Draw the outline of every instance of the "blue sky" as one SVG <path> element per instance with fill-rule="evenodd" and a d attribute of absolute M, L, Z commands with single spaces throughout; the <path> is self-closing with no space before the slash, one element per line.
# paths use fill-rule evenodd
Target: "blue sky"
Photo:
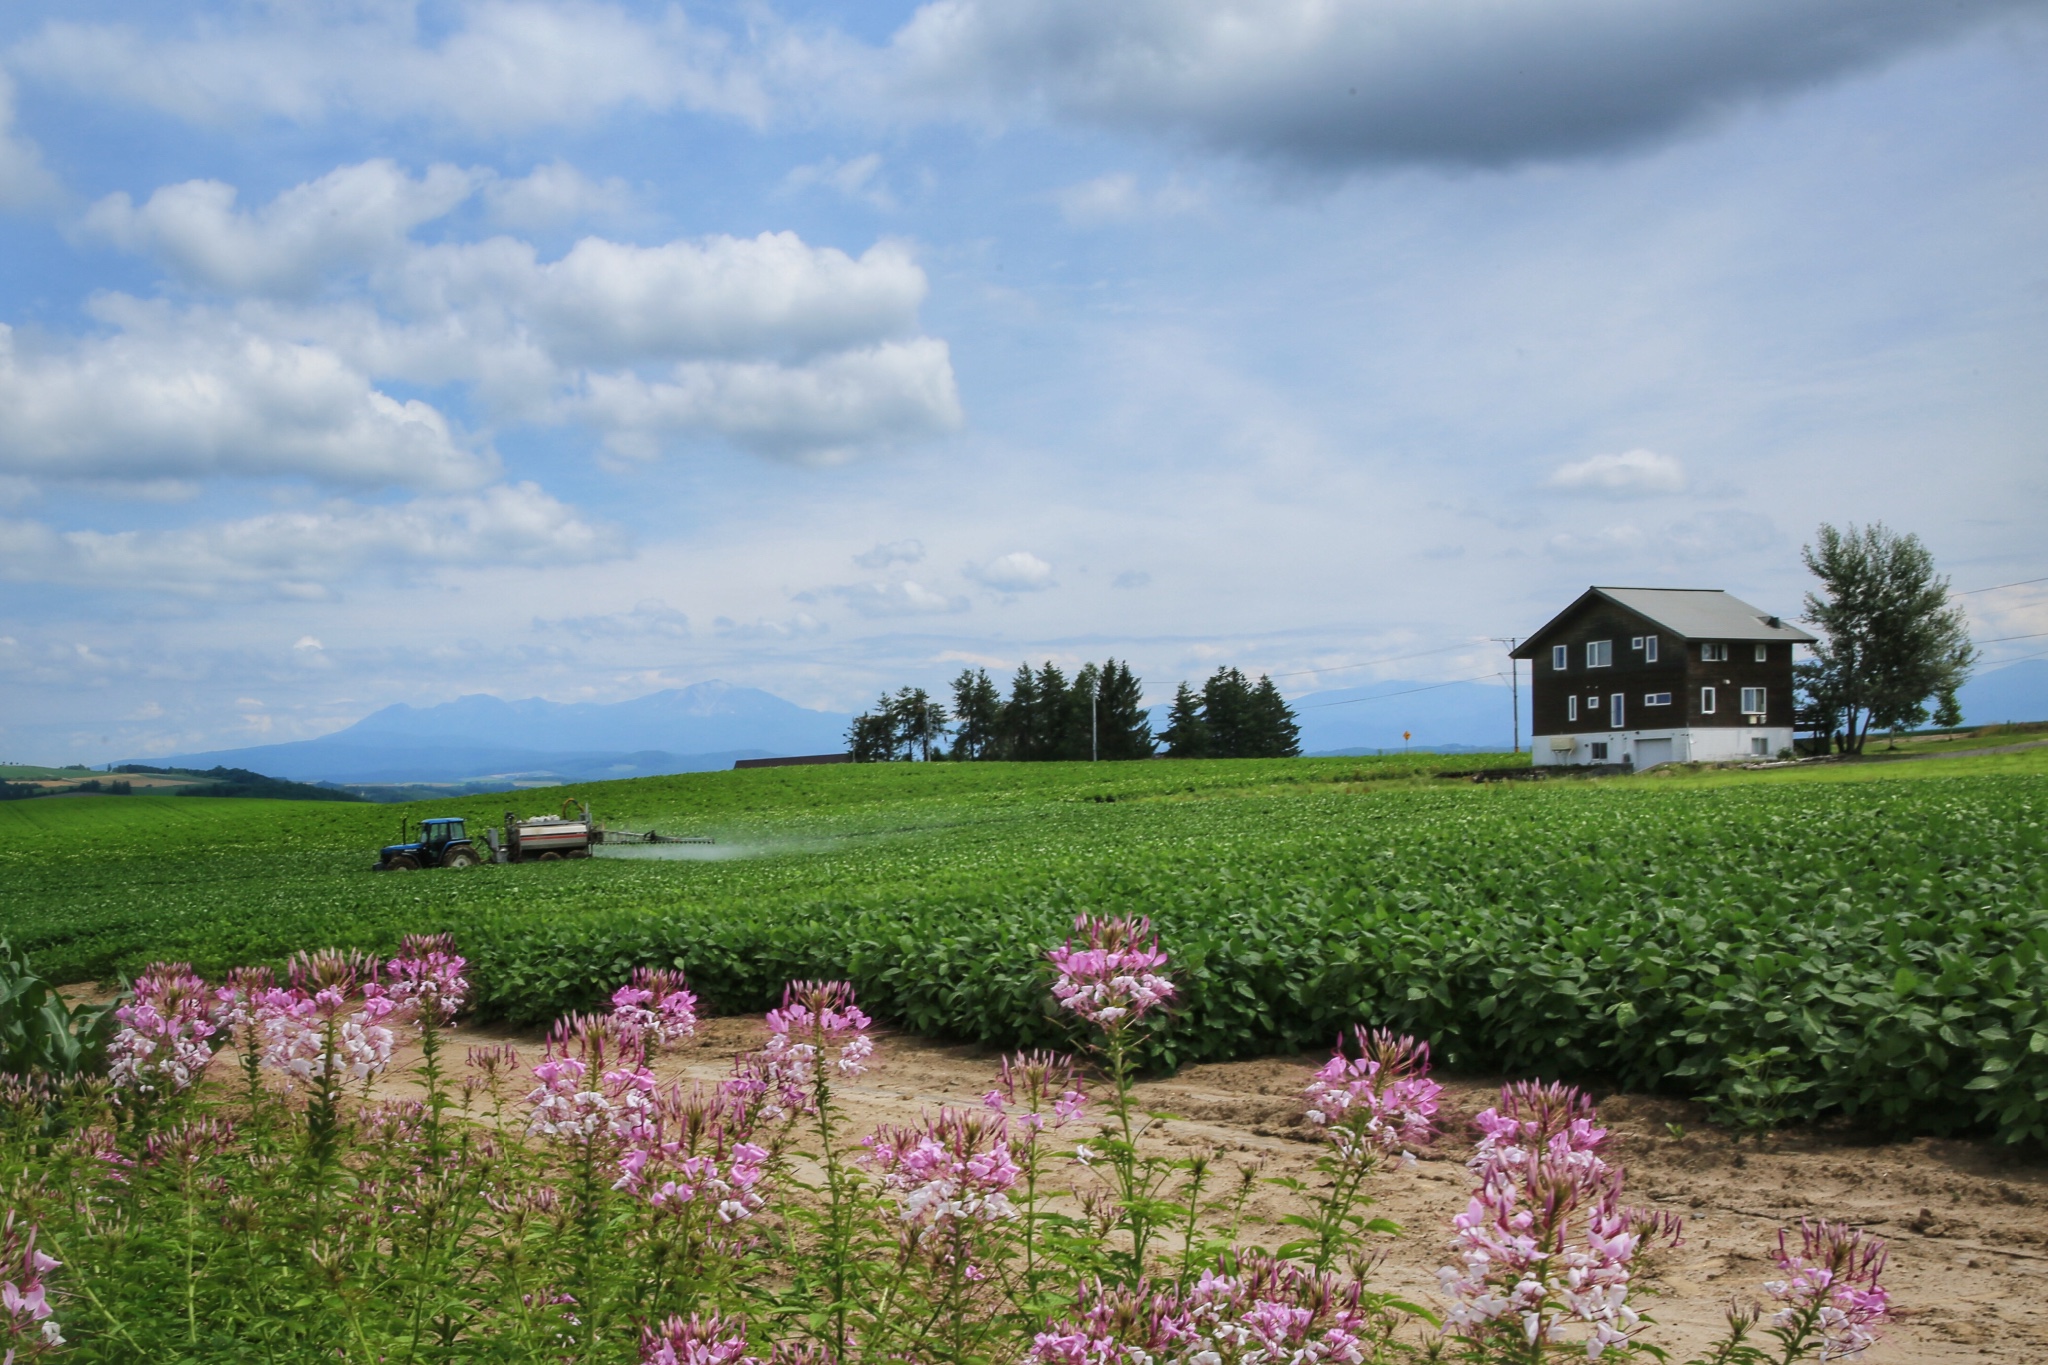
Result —
<path fill-rule="evenodd" d="M 1806 586 L 1797 551 L 1819 521 L 1882 521 L 1923 535 L 1961 589 L 2042 576 L 2048 470 L 2048 7 L 2035 1 L 1628 0 L 954 0 L 894 5 L 299 2 L 170 6 L 10 4 L 0 46 L 0 758 L 89 761 L 317 736 L 395 700 L 428 704 L 473 691 L 607 701 L 715 677 L 846 710 L 903 681 L 937 685 L 964 665 L 1127 656 L 1155 694 L 1224 663 L 1287 674 L 1290 691 L 1487 676 L 1504 666 L 1488 637 L 1528 632 L 1589 582 L 1722 587 L 1789 614 Z M 2048 592 L 2038 585 L 1967 597 L 1985 639 L 2048 630 Z M 2025 639 L 1988 648 L 1991 661 L 2041 652 Z"/>

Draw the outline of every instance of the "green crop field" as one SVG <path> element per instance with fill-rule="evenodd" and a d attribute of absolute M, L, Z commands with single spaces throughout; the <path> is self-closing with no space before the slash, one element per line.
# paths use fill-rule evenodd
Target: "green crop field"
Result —
<path fill-rule="evenodd" d="M 2048 750 L 1990 757 L 1593 781 L 1476 784 L 1427 776 L 1476 759 L 1412 758 L 1079 765 L 888 765 L 707 774 L 575 788 L 609 824 L 716 836 L 714 858 L 632 858 L 384 875 L 366 869 L 403 814 L 496 818 L 504 796 L 402 808 L 141 797 L 14 802 L 0 808 L 0 931 L 57 980 L 105 978 L 159 956 L 188 958 L 206 972 L 326 944 L 390 947 L 407 930 L 453 930 L 473 962 L 484 1012 L 531 1022 L 589 1003 L 636 964 L 680 964 L 712 1008 L 759 1009 L 794 975 L 849 976 L 879 1014 L 924 1033 L 1004 1044 L 1057 1040 L 1039 957 L 1078 910 L 1151 914 L 1173 956 L 1184 1000 L 1155 1045 L 1160 1064 L 1323 1046 L 1350 1022 L 1383 1022 L 1432 1038 L 1447 1064 L 1703 1095 L 1728 1119 L 1758 1124 L 1842 1114 L 1892 1132 L 1981 1132 L 2039 1144 L 2048 1134 Z M 550 807 L 553 792 L 509 799 L 523 815 Z"/>

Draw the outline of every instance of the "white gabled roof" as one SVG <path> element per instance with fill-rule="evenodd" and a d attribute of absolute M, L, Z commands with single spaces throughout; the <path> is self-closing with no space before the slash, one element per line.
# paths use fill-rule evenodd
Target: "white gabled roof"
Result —
<path fill-rule="evenodd" d="M 1817 638 L 1721 590 L 1594 587 L 1597 592 L 1688 639 L 1813 643 Z"/>

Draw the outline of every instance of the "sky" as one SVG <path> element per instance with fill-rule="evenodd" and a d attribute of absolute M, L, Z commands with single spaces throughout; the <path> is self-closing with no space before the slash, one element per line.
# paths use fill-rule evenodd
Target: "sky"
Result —
<path fill-rule="evenodd" d="M 1155 701 L 1224 664 L 1273 673 L 1292 696 L 1386 680 L 1500 679 L 1503 637 L 1527 635 L 1589 584 L 1718 587 L 1790 616 L 1810 584 L 1798 556 L 1820 522 L 1881 522 L 1922 536 L 1972 612 L 1988 665 L 2048 651 L 2048 582 L 2048 540 L 2048 2 L 2024 0 L 1123 0 L 620 4 L 534 0 L 261 0 L 208 6 L 16 0 L 0 26 L 0 759 L 98 762 L 320 736 L 393 702 L 428 705 L 473 692 L 608 702 L 714 678 L 845 711 L 903 683 L 938 688 L 963 667 L 1128 658 Z"/>

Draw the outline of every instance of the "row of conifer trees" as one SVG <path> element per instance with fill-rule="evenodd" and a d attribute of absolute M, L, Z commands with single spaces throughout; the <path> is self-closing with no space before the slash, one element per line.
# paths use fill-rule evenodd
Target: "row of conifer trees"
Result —
<path fill-rule="evenodd" d="M 1198 689 L 1181 682 L 1164 729 L 1155 737 L 1142 700 L 1142 684 L 1126 664 L 1112 658 L 1101 665 L 1085 664 L 1070 681 L 1050 660 L 1037 669 L 1020 664 L 1005 698 L 985 669 L 965 669 L 951 684 L 951 705 L 920 688 L 906 687 L 882 696 L 874 708 L 855 718 L 847 737 L 854 762 L 924 759 L 1039 761 L 1131 760 L 1159 756 L 1162 746 L 1166 757 L 1287 757 L 1300 753 L 1297 719 L 1268 676 L 1253 683 L 1237 668 L 1221 668 Z"/>

